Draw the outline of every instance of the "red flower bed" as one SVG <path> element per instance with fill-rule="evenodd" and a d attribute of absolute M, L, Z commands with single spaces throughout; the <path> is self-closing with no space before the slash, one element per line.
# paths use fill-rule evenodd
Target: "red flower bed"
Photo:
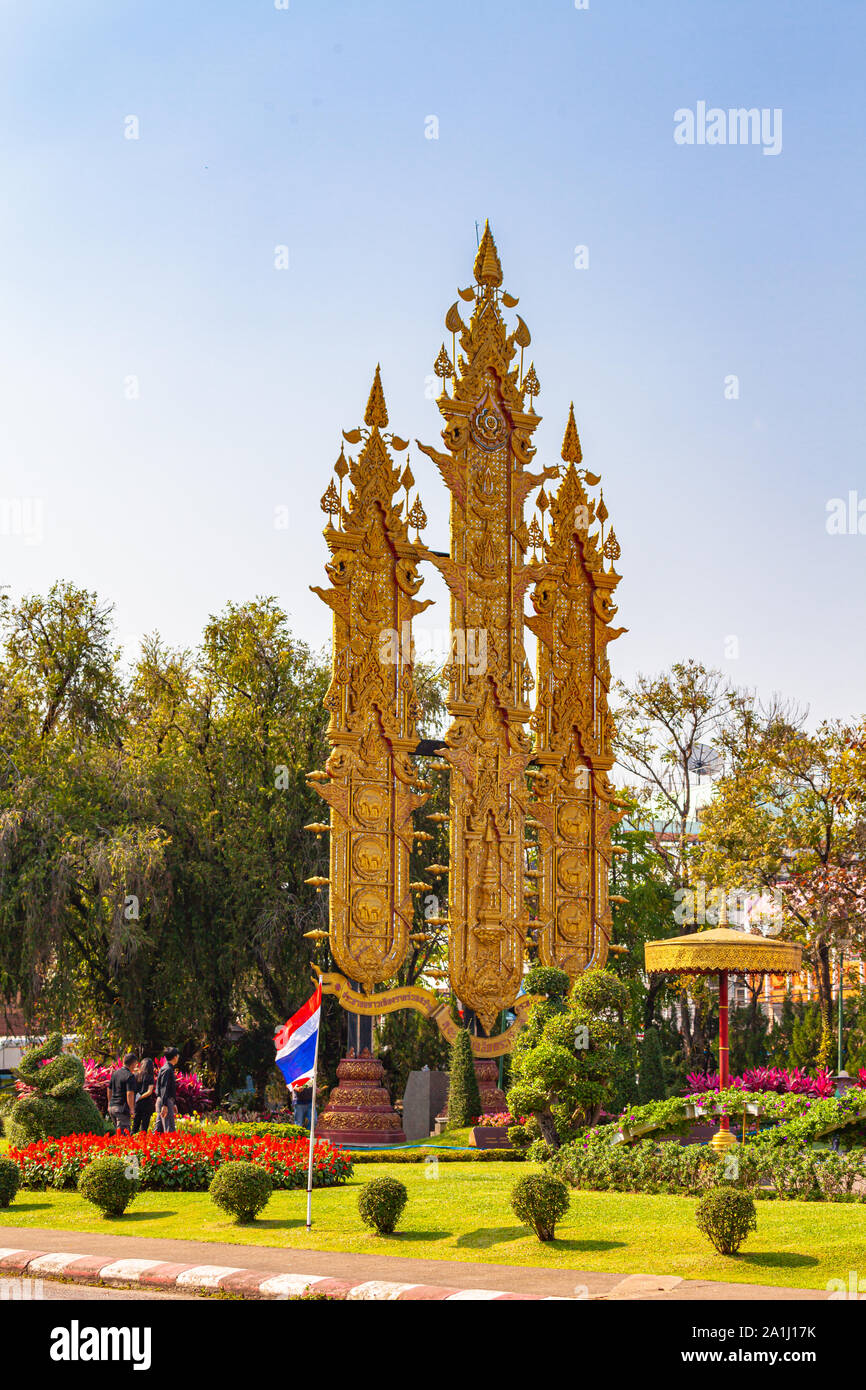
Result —
<path fill-rule="evenodd" d="M 270 1174 L 275 1188 L 286 1189 L 306 1186 L 309 1149 L 309 1141 L 210 1134 L 139 1134 L 133 1136 L 80 1134 L 39 1141 L 21 1149 L 10 1149 L 7 1155 L 18 1163 L 24 1188 L 74 1188 L 84 1167 L 94 1158 L 104 1155 L 117 1155 L 130 1159 L 131 1175 L 139 1178 L 143 1190 L 168 1191 L 205 1191 L 218 1167 L 229 1160 L 248 1160 L 261 1165 Z M 314 1149 L 313 1185 L 319 1187 L 343 1183 L 353 1170 L 348 1154 L 324 1141 L 317 1141 Z"/>

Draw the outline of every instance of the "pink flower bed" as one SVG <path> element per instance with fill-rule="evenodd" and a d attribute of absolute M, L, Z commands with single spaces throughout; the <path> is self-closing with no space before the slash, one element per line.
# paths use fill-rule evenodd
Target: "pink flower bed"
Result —
<path fill-rule="evenodd" d="M 826 1068 L 820 1069 L 814 1078 L 797 1068 L 789 1069 L 761 1067 L 748 1070 L 740 1076 L 730 1078 L 729 1087 L 752 1092 L 773 1092 L 779 1094 L 800 1094 L 815 1098 L 832 1097 L 835 1093 L 835 1082 L 833 1074 Z M 688 1074 L 687 1080 L 692 1094 L 719 1091 L 719 1073 L 696 1073 Z M 866 1068 L 860 1068 L 854 1084 L 859 1087 L 866 1087 Z"/>

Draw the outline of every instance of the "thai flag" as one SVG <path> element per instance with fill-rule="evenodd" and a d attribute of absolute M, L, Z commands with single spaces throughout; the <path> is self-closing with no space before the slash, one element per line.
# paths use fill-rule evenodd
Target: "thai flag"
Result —
<path fill-rule="evenodd" d="M 320 984 L 311 998 L 275 1033 L 276 1063 L 290 1088 L 299 1088 L 312 1083 L 320 1019 L 322 990 Z"/>

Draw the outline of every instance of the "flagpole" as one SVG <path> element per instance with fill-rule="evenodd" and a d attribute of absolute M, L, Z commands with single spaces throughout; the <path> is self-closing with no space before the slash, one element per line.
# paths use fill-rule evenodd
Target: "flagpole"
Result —
<path fill-rule="evenodd" d="M 322 1018 L 320 1014 L 318 1027 L 316 1033 L 316 1041 L 314 1058 L 312 1095 L 308 1165 L 306 1228 L 309 1232 L 311 1228 L 311 1205 L 313 1178 L 314 1149 L 316 1120 L 318 1057 Z"/>

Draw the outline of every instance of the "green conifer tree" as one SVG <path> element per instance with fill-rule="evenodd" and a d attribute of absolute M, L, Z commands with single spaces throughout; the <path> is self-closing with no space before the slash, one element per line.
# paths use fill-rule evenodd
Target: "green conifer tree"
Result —
<path fill-rule="evenodd" d="M 665 1084 L 661 1041 L 659 1030 L 651 1024 L 646 1030 L 641 1049 L 638 1089 L 638 1098 L 641 1103 L 665 1099 L 667 1093 Z"/>
<path fill-rule="evenodd" d="M 449 1127 L 466 1127 L 481 1113 L 481 1100 L 474 1065 L 470 1037 L 467 1030 L 461 1028 L 451 1048 L 448 1111 Z"/>

